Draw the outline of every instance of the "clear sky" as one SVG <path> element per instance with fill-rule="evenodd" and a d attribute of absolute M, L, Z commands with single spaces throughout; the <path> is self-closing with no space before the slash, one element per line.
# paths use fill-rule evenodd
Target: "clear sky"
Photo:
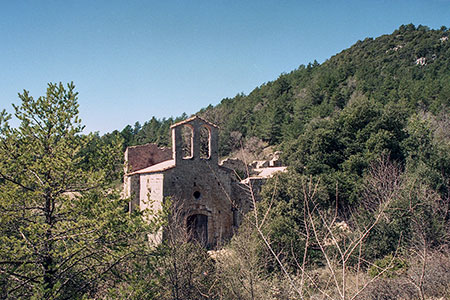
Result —
<path fill-rule="evenodd" d="M 223 98 L 232 97 L 241 92 L 247 94 L 256 87 L 315 59 L 320 63 L 360 40 L 391 33 L 402 24 L 425 25 L 438 30 L 442 25 L 450 27 L 450 0 L 326 0 L 296 1 L 276 0 L 272 1 L 216 0 L 155 1 L 75 0 L 68 1 L 56 0 L 0 0 L 0 108 L 12 112 L 11 103 L 20 103 L 16 94 L 26 88 L 34 97 L 44 94 L 48 82 L 74 82 L 79 93 L 80 114 L 87 131 L 111 132 L 138 121 L 142 123 L 154 116 L 160 118 L 194 113 L 210 104 L 217 105 Z"/>

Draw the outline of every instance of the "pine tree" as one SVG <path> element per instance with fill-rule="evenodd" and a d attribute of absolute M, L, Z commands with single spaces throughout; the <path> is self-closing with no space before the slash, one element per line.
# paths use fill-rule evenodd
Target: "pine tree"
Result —
<path fill-rule="evenodd" d="M 61 84 L 48 84 L 46 95 L 35 99 L 26 91 L 18 95 L 22 101 L 21 106 L 14 106 L 15 116 L 20 122 L 20 126 L 14 128 L 9 125 L 10 115 L 3 111 L 0 116 L 0 298 L 13 299 L 61 299 L 76 298 L 86 293 L 95 293 L 108 279 L 109 274 L 137 252 L 137 240 L 145 241 L 144 225 L 141 217 L 128 214 L 125 210 L 127 200 L 122 200 L 111 185 L 117 162 L 121 157 L 121 143 L 117 140 L 99 149 L 93 149 L 95 160 L 86 160 L 84 148 L 89 144 L 92 135 L 82 135 L 83 128 L 78 117 L 77 93 L 73 84 L 68 84 L 66 88 Z"/>

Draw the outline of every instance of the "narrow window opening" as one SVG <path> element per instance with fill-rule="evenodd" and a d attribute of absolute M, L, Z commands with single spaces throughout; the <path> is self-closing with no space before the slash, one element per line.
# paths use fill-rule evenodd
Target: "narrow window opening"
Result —
<path fill-rule="evenodd" d="M 193 194 L 193 195 L 195 199 L 199 199 L 201 197 L 201 193 L 199 191 L 195 191 Z"/>
<path fill-rule="evenodd" d="M 192 148 L 193 140 L 193 130 L 191 126 L 189 125 L 184 125 L 181 130 L 182 142 L 182 147 L 183 159 L 187 159 L 192 158 L 193 154 L 193 146 Z"/>
<path fill-rule="evenodd" d="M 200 151 L 200 158 L 203 159 L 209 159 L 210 157 L 210 130 L 206 126 L 202 126 L 200 129 L 199 135 Z"/>

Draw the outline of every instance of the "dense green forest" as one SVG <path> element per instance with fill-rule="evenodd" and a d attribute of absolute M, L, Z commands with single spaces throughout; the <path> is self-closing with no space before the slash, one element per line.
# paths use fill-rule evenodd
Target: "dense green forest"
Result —
<path fill-rule="evenodd" d="M 227 156 L 257 139 L 266 144 L 275 146 L 282 150 L 285 163 L 298 173 L 306 175 L 322 175 L 329 187 L 330 200 L 334 199 L 334 185 L 338 181 L 341 202 L 355 203 L 363 175 L 370 163 L 381 155 L 388 155 L 391 159 L 422 173 L 427 173 L 428 182 L 444 196 L 448 194 L 446 187 L 450 171 L 448 145 L 450 98 L 450 51 L 449 30 L 443 26 L 440 30 L 430 30 L 427 26 L 403 25 L 391 34 L 374 39 L 368 38 L 343 51 L 321 64 L 315 62 L 299 68 L 255 89 L 248 95 L 238 95 L 231 99 L 223 99 L 220 104 L 202 109 L 197 114 L 220 126 L 220 150 L 222 156 Z M 188 117 L 184 115 L 176 119 L 152 119 L 142 125 L 127 126 L 120 133 L 125 142 L 125 146 L 151 142 L 166 146 L 170 145 L 170 124 Z"/>
<path fill-rule="evenodd" d="M 72 83 L 67 86 L 50 84 L 45 96 L 35 99 L 26 92 L 20 95 L 23 104 L 14 107 L 21 126 L 13 129 L 9 124 L 10 114 L 0 113 L 0 299 L 362 299 L 445 299 L 450 297 L 450 104 L 450 30 L 444 27 L 436 30 L 410 24 L 401 26 L 391 34 L 360 41 L 321 64 L 313 62 L 256 88 L 248 95 L 240 94 L 200 110 L 197 114 L 220 126 L 220 153 L 222 157 L 258 151 L 264 147 L 281 150 L 288 172 L 270 179 L 263 188 L 261 202 L 255 203 L 256 209 L 245 216 L 243 224 L 230 242 L 214 253 L 208 253 L 198 245 L 180 240 L 166 220 L 171 211 L 169 205 L 148 225 L 143 219 L 150 211 L 129 213 L 117 187 L 122 175 L 122 152 L 127 146 L 148 143 L 170 146 L 170 125 L 187 117 L 153 119 L 100 136 L 97 132 L 83 136 L 78 114 L 77 94 Z M 166 241 L 158 246 L 148 245 L 146 234 L 159 231 L 165 225 Z"/>

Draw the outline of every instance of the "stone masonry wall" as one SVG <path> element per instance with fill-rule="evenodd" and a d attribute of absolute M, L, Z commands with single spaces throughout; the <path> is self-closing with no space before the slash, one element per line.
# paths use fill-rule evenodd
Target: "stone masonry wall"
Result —
<path fill-rule="evenodd" d="M 248 178 L 239 183 L 236 173 L 246 173 L 246 166 L 241 162 L 228 160 L 222 166 L 218 164 L 218 127 L 196 116 L 171 126 L 173 151 L 169 148 L 159 148 L 153 144 L 129 147 L 125 154 L 125 158 L 128 163 L 126 174 L 139 170 L 143 171 L 126 176 L 124 182 L 126 196 L 131 197 L 130 210 L 150 208 L 157 210 L 161 209 L 164 201 L 169 197 L 178 217 L 175 222 L 187 231 L 189 240 L 193 237 L 207 248 L 215 248 L 230 239 L 242 220 L 242 215 L 253 209 L 253 201 L 249 187 L 251 184 L 257 202 L 264 178 Z M 182 132 L 183 126 L 188 126 L 192 131 L 191 145 L 192 157 L 183 157 L 182 151 L 183 147 Z M 157 169 L 141 170 L 155 164 L 172 159 L 173 165 L 166 169 L 162 165 Z M 206 145 L 200 138 L 200 134 L 205 128 L 210 135 Z M 206 156 L 200 152 L 201 145 L 207 147 L 210 154 Z M 158 239 L 163 236 L 159 232 Z"/>
<path fill-rule="evenodd" d="M 208 247 L 214 247 L 221 242 L 230 239 L 233 233 L 233 206 L 231 202 L 231 193 L 232 195 L 231 182 L 232 174 L 227 170 L 218 167 L 217 165 L 213 166 L 208 165 L 208 160 L 203 161 L 191 161 L 190 163 L 179 166 L 166 172 L 164 186 L 165 196 L 170 196 L 173 203 L 180 211 L 179 213 L 182 217 L 182 221 L 186 227 L 188 217 L 199 213 L 208 217 Z"/>
<path fill-rule="evenodd" d="M 172 149 L 168 147 L 164 147 L 160 148 L 155 144 L 148 143 L 150 144 L 128 147 L 125 153 L 126 168 L 125 172 L 128 173 L 132 172 L 149 167 L 155 164 L 168 160 L 172 159 Z"/>

